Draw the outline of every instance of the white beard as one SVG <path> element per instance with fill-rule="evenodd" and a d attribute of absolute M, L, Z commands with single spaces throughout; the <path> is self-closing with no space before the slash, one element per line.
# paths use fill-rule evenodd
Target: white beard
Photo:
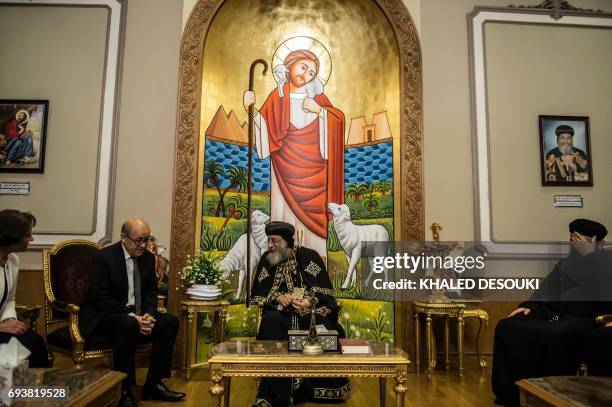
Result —
<path fill-rule="evenodd" d="M 284 261 L 288 259 L 292 249 L 285 247 L 269 253 L 266 257 L 266 259 L 270 264 L 273 267 Z"/>
<path fill-rule="evenodd" d="M 573 150 L 573 145 L 569 144 L 571 145 L 558 146 L 559 150 L 563 155 L 568 154 L 570 154 Z"/>

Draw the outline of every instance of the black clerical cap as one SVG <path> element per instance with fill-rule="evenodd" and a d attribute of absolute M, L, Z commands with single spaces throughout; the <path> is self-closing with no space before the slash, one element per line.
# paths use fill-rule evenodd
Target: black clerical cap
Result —
<path fill-rule="evenodd" d="M 598 222 L 587 219 L 576 219 L 569 224 L 570 233 L 577 232 L 582 235 L 591 237 L 596 236 L 597 241 L 600 241 L 604 239 L 608 232 L 605 226 Z"/>
<path fill-rule="evenodd" d="M 265 231 L 268 236 L 272 235 L 276 235 L 280 236 L 288 243 L 289 247 L 292 247 L 294 242 L 294 236 L 295 230 L 294 226 L 288 223 L 279 221 L 270 221 L 266 226 Z"/>
<path fill-rule="evenodd" d="M 574 130 L 571 126 L 567 125 L 560 125 L 555 129 L 555 133 L 558 138 L 560 134 L 562 134 L 567 133 L 573 136 L 574 134 Z"/>

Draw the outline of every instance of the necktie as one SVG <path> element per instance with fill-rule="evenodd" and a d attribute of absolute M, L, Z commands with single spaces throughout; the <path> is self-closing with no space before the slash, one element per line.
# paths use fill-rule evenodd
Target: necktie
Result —
<path fill-rule="evenodd" d="M 141 303 L 141 290 L 140 273 L 138 265 L 138 258 L 132 256 L 133 266 L 133 275 L 134 297 L 134 313 L 137 315 L 141 315 L 142 308 Z"/>

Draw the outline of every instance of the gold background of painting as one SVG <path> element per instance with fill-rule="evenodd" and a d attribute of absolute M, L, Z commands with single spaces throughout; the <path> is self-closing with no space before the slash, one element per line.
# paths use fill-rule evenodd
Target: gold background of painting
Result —
<path fill-rule="evenodd" d="M 210 26 L 204 45 L 203 60 L 199 166 L 198 177 L 200 186 L 202 180 L 204 153 L 204 133 L 221 104 L 227 112 L 234 111 L 241 125 L 248 119 L 242 104 L 243 92 L 248 89 L 249 67 L 253 60 L 261 58 L 271 64 L 274 51 L 286 39 L 297 36 L 307 36 L 317 39 L 327 48 L 332 60 L 332 71 L 324 91 L 333 104 L 345 114 L 345 140 L 348 136 L 351 118 L 365 116 L 366 122 L 370 125 L 374 113 L 386 111 L 394 141 L 394 190 L 399 191 L 399 143 L 400 121 L 399 115 L 400 87 L 398 44 L 388 21 L 373 0 L 354 0 L 343 2 L 332 2 L 324 0 L 313 0 L 300 2 L 281 0 L 273 2 L 262 0 L 228 0 L 221 7 Z M 255 71 L 254 90 L 256 94 L 256 107 L 261 107 L 271 91 L 277 87 L 272 72 L 273 66 L 269 66 L 267 75 L 261 76 L 261 65 Z M 196 222 L 196 247 L 200 246 L 201 222 Z M 202 213 L 202 189 L 198 193 L 198 214 Z M 398 224 L 400 212 L 396 211 L 394 229 L 399 233 Z M 395 208 L 398 208 L 399 194 L 395 194 Z"/>
<path fill-rule="evenodd" d="M 178 273 L 184 266 L 188 257 L 196 252 L 196 229 L 201 223 L 201 214 L 198 210 L 202 185 L 198 178 L 201 173 L 198 164 L 202 152 L 197 148 L 202 140 L 200 136 L 203 89 L 202 77 L 204 44 L 214 17 L 224 4 L 225 0 L 198 0 L 186 23 L 181 43 L 179 77 L 174 181 L 174 197 L 172 206 L 171 267 L 169 278 L 170 294 L 168 300 L 168 309 L 176 313 L 180 312 L 180 300 L 184 290 Z M 394 142 L 395 226 L 396 239 L 424 239 L 423 143 L 422 137 L 423 117 L 423 87 L 421 47 L 415 25 L 402 0 L 371 0 L 381 9 L 389 24 L 389 30 L 394 33 L 399 52 L 399 103 L 400 133 L 395 135 Z M 396 343 L 402 344 L 402 348 L 414 351 L 413 336 L 409 334 L 414 320 L 412 308 L 397 299 L 395 305 L 396 316 L 395 321 Z M 180 332 L 176 342 L 183 343 L 184 334 Z M 182 352 L 179 346 L 175 361 L 180 359 Z"/>

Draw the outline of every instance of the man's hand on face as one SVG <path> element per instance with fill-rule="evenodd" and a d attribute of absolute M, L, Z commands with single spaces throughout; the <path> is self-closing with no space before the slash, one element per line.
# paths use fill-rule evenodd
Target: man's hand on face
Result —
<path fill-rule="evenodd" d="M 592 253 L 596 251 L 596 236 L 590 237 L 582 235 L 577 232 L 573 232 L 570 237 L 571 245 L 580 255 L 584 256 Z"/>
<path fill-rule="evenodd" d="M 276 302 L 282 306 L 285 307 L 289 306 L 294 298 L 295 297 L 291 294 L 284 294 L 278 297 L 277 296 Z"/>
<path fill-rule="evenodd" d="M 152 331 L 154 327 L 154 325 L 156 321 L 155 320 L 150 314 L 147 313 L 142 316 L 136 315 L 134 316 L 137 320 L 140 326 L 140 334 L 143 335 L 149 335 Z"/>
<path fill-rule="evenodd" d="M 292 305 L 296 310 L 305 309 L 309 309 L 311 305 L 309 300 L 306 298 L 302 299 L 295 299 L 292 301 Z"/>
<path fill-rule="evenodd" d="M 512 317 L 518 314 L 528 315 L 531 311 L 532 310 L 528 308 L 524 308 L 520 307 L 513 311 L 512 312 L 509 316 L 510 317 Z"/>

